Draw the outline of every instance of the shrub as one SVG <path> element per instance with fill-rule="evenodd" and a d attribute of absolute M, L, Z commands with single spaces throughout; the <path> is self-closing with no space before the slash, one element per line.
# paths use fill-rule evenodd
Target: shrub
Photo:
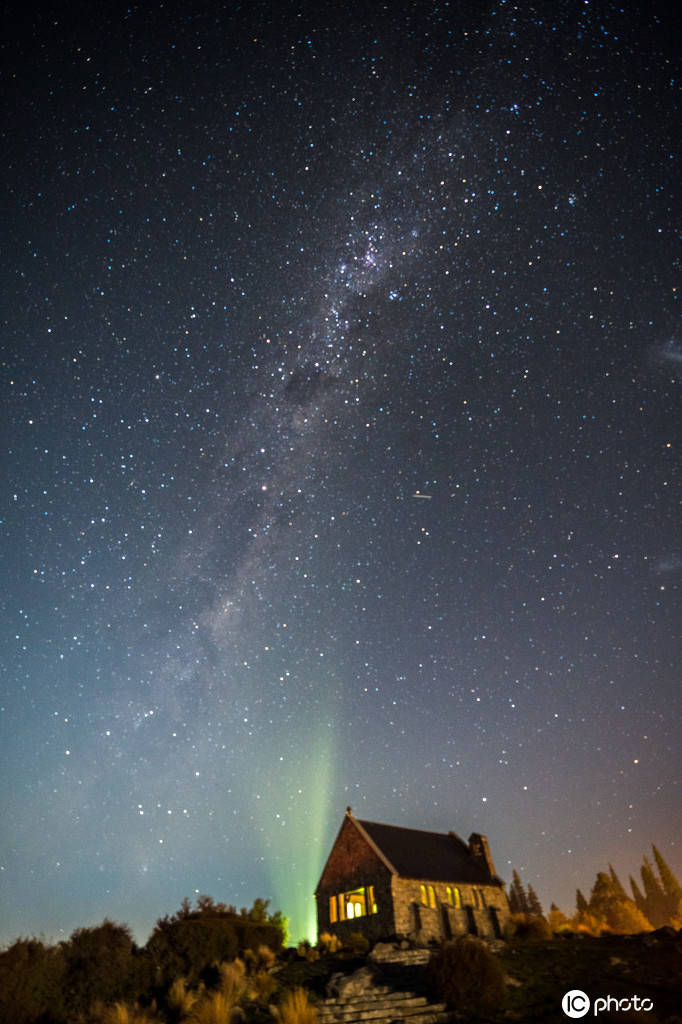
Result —
<path fill-rule="evenodd" d="M 319 959 L 319 951 L 310 945 L 312 944 L 306 939 L 299 942 L 297 949 L 297 953 L 301 958 L 305 959 L 309 962 L 314 962 Z"/>
<path fill-rule="evenodd" d="M 271 1011 L 278 1024 L 316 1024 L 317 1014 L 314 1006 L 311 1002 L 308 992 L 301 987 L 288 992 L 278 1007 L 271 1007 Z"/>
<path fill-rule="evenodd" d="M 136 976 L 138 962 L 130 929 L 125 925 L 120 925 L 105 919 L 100 926 L 76 929 L 67 942 L 60 943 L 66 965 L 66 976 L 64 980 L 64 989 L 70 1018 L 88 1012 L 92 1004 L 98 1001 L 107 1004 L 136 998 L 140 994 L 138 988 L 139 980 Z"/>
<path fill-rule="evenodd" d="M 171 1017 L 172 1021 L 181 1021 L 188 1016 L 200 997 L 201 992 L 193 991 L 188 989 L 184 978 L 180 977 L 175 980 L 168 991 L 166 998 L 166 1005 Z"/>
<path fill-rule="evenodd" d="M 245 995 L 246 999 L 266 1006 L 277 987 L 277 982 L 270 972 L 276 961 L 276 956 L 270 947 L 261 944 L 255 952 L 249 949 L 244 953 L 244 961 L 246 966 Z"/>
<path fill-rule="evenodd" d="M 333 954 L 339 951 L 343 945 L 341 941 L 336 935 L 324 932 L 319 935 L 318 942 L 318 947 L 322 955 Z"/>
<path fill-rule="evenodd" d="M 48 947 L 38 939 L 19 939 L 12 946 L 0 953 L 0 1021 L 10 1021 L 14 1024 L 28 1024 L 43 1017 L 48 1020 L 50 1015 L 57 1020 L 62 1018 L 64 1002 L 63 992 L 66 964 L 62 947 Z"/>
<path fill-rule="evenodd" d="M 192 1024 L 231 1024 L 236 1005 L 222 990 L 205 995 L 192 1010 L 188 1020 Z"/>
<path fill-rule="evenodd" d="M 246 971 L 244 962 L 240 959 L 236 959 L 232 962 L 218 964 L 218 968 L 220 977 L 219 984 L 219 991 L 236 1006 L 246 992 Z"/>
<path fill-rule="evenodd" d="M 360 932 L 353 932 L 347 937 L 346 946 L 352 954 L 359 956 L 366 954 L 369 950 L 370 946 L 369 940 Z"/>
<path fill-rule="evenodd" d="M 249 972 L 252 973 L 264 970 L 268 970 L 273 967 L 276 961 L 276 954 L 269 946 L 260 944 L 255 952 L 251 949 L 246 950 L 243 958 Z"/>
<path fill-rule="evenodd" d="M 560 910 L 553 904 L 548 916 L 548 923 L 552 932 L 563 934 L 572 931 L 572 924 L 569 918 Z"/>
<path fill-rule="evenodd" d="M 513 928 L 511 935 L 512 938 L 523 941 L 545 941 L 552 938 L 552 930 L 545 918 L 527 914 L 519 913 L 512 916 L 511 920 Z"/>
<path fill-rule="evenodd" d="M 435 995 L 452 1009 L 482 1013 L 497 1008 L 505 995 L 504 974 L 500 963 L 484 942 L 471 936 L 462 936 L 443 944 L 428 963 L 427 974 L 430 986 Z"/>
<path fill-rule="evenodd" d="M 214 962 L 233 959 L 238 953 L 238 942 L 233 918 L 203 915 L 198 917 L 159 920 L 147 944 L 147 948 L 163 980 L 169 985 L 177 976 L 185 976 L 191 984 L 196 984 L 204 970 Z"/>
<path fill-rule="evenodd" d="M 102 1024 L 156 1024 L 158 1017 L 152 1015 L 136 1006 L 132 1007 L 124 1003 L 118 1002 L 107 1008 L 104 1012 L 102 1019 Z"/>
<path fill-rule="evenodd" d="M 277 988 L 277 981 L 268 971 L 260 970 L 249 976 L 248 981 L 247 997 L 251 1000 L 264 1005 L 268 1003 Z"/>
<path fill-rule="evenodd" d="M 175 915 L 158 920 L 146 948 L 156 967 L 157 975 L 168 986 L 174 978 L 182 975 L 188 978 L 189 984 L 196 984 L 214 961 L 231 961 L 249 949 L 253 950 L 265 945 L 278 954 L 282 946 L 286 922 L 280 913 L 273 915 L 267 915 L 267 901 L 257 900 L 251 911 L 244 910 L 238 914 L 234 908 L 215 903 L 208 897 L 198 897 L 196 910 L 186 900 Z"/>

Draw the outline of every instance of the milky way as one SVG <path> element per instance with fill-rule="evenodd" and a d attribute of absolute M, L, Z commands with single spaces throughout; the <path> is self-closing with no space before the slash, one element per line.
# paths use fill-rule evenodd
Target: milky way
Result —
<path fill-rule="evenodd" d="M 91 9 L 16 24 L 4 51 L 10 123 L 3 135 L 10 213 L 3 273 L 2 719 L 5 782 L 0 866 L 5 940 L 40 930 L 55 938 L 106 916 L 129 922 L 142 941 L 157 918 L 200 892 L 239 906 L 264 896 L 291 917 L 294 938 L 311 932 L 314 887 L 346 805 L 367 819 L 436 830 L 486 833 L 501 876 L 516 867 L 543 899 L 571 912 L 574 893 L 610 862 L 627 878 L 653 841 L 679 874 L 679 509 L 679 60 L 662 7 L 639 12 L 566 0 L 532 7 L 398 4 L 349 17 L 343 6 L 293 17 L 255 4 L 242 11 L 101 11 L 94 31 Z"/>

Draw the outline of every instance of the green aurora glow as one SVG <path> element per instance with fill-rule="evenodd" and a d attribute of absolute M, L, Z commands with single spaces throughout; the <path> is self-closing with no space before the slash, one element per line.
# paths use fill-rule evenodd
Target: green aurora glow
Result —
<path fill-rule="evenodd" d="M 336 762 L 335 729 L 331 715 L 324 724 L 312 727 L 302 721 L 296 728 L 296 737 L 306 752 L 299 762 L 281 761 L 271 795 L 263 808 L 262 833 L 266 850 L 265 859 L 271 883 L 271 910 L 280 909 L 289 920 L 289 944 L 296 944 L 305 939 L 316 942 L 317 932 L 316 907 L 314 893 L 333 839 L 334 816 L 338 811 L 334 797 L 334 767 Z M 288 794 L 288 800 L 279 800 L 278 794 Z M 289 807 L 285 816 L 282 807 Z"/>

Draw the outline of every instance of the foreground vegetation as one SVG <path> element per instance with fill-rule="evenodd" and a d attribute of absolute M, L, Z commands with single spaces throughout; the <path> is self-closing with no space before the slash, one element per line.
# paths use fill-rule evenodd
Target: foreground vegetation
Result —
<path fill-rule="evenodd" d="M 268 971 L 285 942 L 287 924 L 281 913 L 269 914 L 267 901 L 256 900 L 252 909 L 239 911 L 201 896 L 193 909 L 186 900 L 175 915 L 159 919 L 145 948 L 135 946 L 129 927 L 106 920 L 97 927 L 76 929 L 69 940 L 52 946 L 36 939 L 20 939 L 0 955 L 0 1020 L 20 1024 L 142 1024 L 146 1021 L 191 1022 L 206 1024 L 230 1019 L 231 1010 L 241 1001 L 266 1006 L 275 986 Z"/>
<path fill-rule="evenodd" d="M 43 946 L 40 958 L 19 958 L 29 944 L 21 941 L 0 956 L 0 1020 L 22 1024 L 316 1024 L 315 1003 L 325 997 L 331 977 L 351 973 L 369 962 L 357 936 L 345 950 L 330 936 L 322 936 L 316 948 L 304 942 L 296 949 L 275 951 L 265 944 L 230 961 L 206 962 L 193 981 L 181 974 L 168 983 L 161 975 L 125 972 L 125 950 L 115 942 L 123 939 L 125 930 L 106 921 L 100 928 L 87 930 L 93 943 L 76 957 L 72 949 L 69 968 L 50 974 L 48 969 L 67 951 Z M 597 938 L 580 932 L 541 938 L 532 929 L 522 928 L 506 942 L 489 946 L 477 939 L 466 935 L 435 949 L 421 978 L 434 1000 L 446 1002 L 460 1021 L 485 1021 L 489 1024 L 526 1024 L 560 1019 L 562 994 L 578 987 L 592 997 L 637 997 L 650 999 L 656 1012 L 645 1015 L 648 1024 L 679 1024 L 682 969 L 682 933 L 669 929 L 632 936 L 606 934 Z M 139 969 L 149 951 L 132 949 L 132 963 Z"/>
<path fill-rule="evenodd" d="M 193 908 L 186 900 L 175 915 L 159 919 L 146 946 L 137 947 L 127 926 L 106 920 L 98 927 L 77 929 L 68 940 L 52 946 L 36 939 L 20 939 L 0 954 L 0 1021 L 15 1024 L 237 1024 L 315 1024 L 315 1002 L 324 997 L 330 977 L 337 972 L 349 974 L 365 963 L 370 944 L 359 932 L 347 938 L 344 948 L 335 936 L 322 933 L 316 946 L 304 941 L 296 950 L 286 949 L 287 922 L 280 912 L 269 914 L 267 901 L 256 900 L 252 908 L 239 911 L 201 896 Z M 588 901 L 578 889 L 575 914 L 569 918 L 553 905 L 547 917 L 530 885 L 525 889 L 515 871 L 509 894 L 512 915 L 504 939 L 494 950 L 474 937 L 464 936 L 436 948 L 423 978 L 435 1000 L 444 1002 L 465 1019 L 503 1022 L 557 1020 L 562 993 L 577 987 L 594 998 L 601 996 L 650 998 L 657 1011 L 647 1021 L 682 1021 L 673 1015 L 682 1003 L 682 889 L 654 847 L 659 878 L 646 858 L 642 870 L 642 890 L 630 879 L 633 897 L 629 897 L 612 869 L 598 874 Z"/>

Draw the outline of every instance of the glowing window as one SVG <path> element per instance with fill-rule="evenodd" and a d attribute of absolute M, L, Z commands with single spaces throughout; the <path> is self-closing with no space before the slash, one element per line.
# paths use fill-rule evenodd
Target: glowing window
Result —
<path fill-rule="evenodd" d="M 446 890 L 446 898 L 447 902 L 451 907 L 453 904 L 453 892 L 451 887 L 447 885 Z"/>
<path fill-rule="evenodd" d="M 428 885 L 428 890 L 429 906 L 435 909 L 436 905 L 435 893 L 432 885 Z"/>
<path fill-rule="evenodd" d="M 426 906 L 428 905 L 427 893 L 425 885 L 420 884 L 420 891 L 421 903 Z"/>
<path fill-rule="evenodd" d="M 460 888 L 454 887 L 453 891 L 454 903 L 455 908 L 461 908 L 462 904 Z"/>
<path fill-rule="evenodd" d="M 330 923 L 335 923 L 337 919 L 337 900 L 336 896 L 332 896 L 329 900 L 329 917 Z"/>
<path fill-rule="evenodd" d="M 374 886 L 359 887 L 355 890 L 341 894 L 338 898 L 339 914 L 339 920 L 350 920 L 370 914 L 376 914 L 378 910 L 374 894 Z M 330 922 L 331 920 L 331 908 L 330 910 Z"/>

